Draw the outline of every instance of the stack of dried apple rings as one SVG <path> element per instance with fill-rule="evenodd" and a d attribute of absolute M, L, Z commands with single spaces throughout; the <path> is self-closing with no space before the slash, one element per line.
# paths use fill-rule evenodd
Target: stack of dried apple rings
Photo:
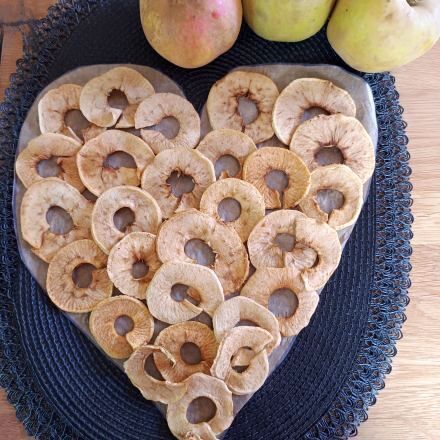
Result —
<path fill-rule="evenodd" d="M 17 157 L 16 172 L 26 190 L 20 206 L 21 235 L 34 253 L 48 264 L 46 288 L 52 303 L 67 313 L 88 313 L 90 333 L 108 357 L 123 359 L 125 372 L 145 398 L 167 404 L 167 424 L 178 439 L 214 438 L 230 426 L 233 419 L 233 396 L 256 392 L 268 378 L 271 355 L 283 338 L 295 337 L 310 321 L 320 300 L 317 291 L 323 287 L 336 269 L 342 256 L 338 232 L 354 225 L 363 204 L 363 187 L 374 171 L 374 144 L 356 116 L 356 106 L 349 93 L 326 80 L 316 78 L 296 79 L 280 92 L 271 77 L 254 72 L 234 71 L 213 85 L 205 107 L 212 130 L 202 140 L 199 114 L 187 99 L 171 93 L 156 93 L 151 83 L 133 68 L 116 67 L 82 85 L 65 84 L 46 93 L 38 103 L 40 132 Z M 186 416 L 189 405 L 197 397 L 208 397 L 216 406 L 216 415 L 207 422 L 191 423 Z M 271 297 L 282 289 L 292 295 L 294 306 L 290 312 L 271 309 Z M 52 208 L 61 209 L 70 216 L 70 230 L 56 231 L 47 216 Z M 64 120 L 68 111 L 80 110 L 90 125 L 78 135 Z M 259 114 L 250 124 L 241 116 L 238 101 L 243 96 L 253 101 Z M 169 138 L 154 127 L 166 117 L 174 117 L 180 125 L 176 136 Z M 322 165 L 317 154 L 329 148 L 338 150 L 343 163 Z M 108 97 L 114 89 L 124 93 L 128 104 L 125 109 L 111 107 Z M 59 174 L 46 178 L 38 172 L 41 161 L 55 162 Z M 281 173 L 287 182 L 282 189 L 274 187 L 269 176 L 273 172 Z M 328 113 L 303 121 L 305 110 L 320 107 Z M 286 147 L 259 146 L 275 135 Z M 339 206 L 328 208 L 328 192 L 338 193 Z M 111 166 L 109 156 L 123 154 L 132 158 Z M 224 156 L 235 162 L 235 167 L 220 169 L 219 164 Z M 77 277 L 82 265 L 91 267 L 87 281 Z M 145 367 L 152 362 L 160 376 Z M 140 129 L 139 136 L 123 130 Z M 192 344 L 192 356 L 184 350 Z M 239 325 L 244 321 L 254 325 Z"/>

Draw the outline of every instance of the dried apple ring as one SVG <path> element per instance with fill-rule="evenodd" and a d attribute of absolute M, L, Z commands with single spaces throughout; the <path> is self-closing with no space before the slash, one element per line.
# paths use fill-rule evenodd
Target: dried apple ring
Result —
<path fill-rule="evenodd" d="M 146 232 L 132 232 L 126 236 L 112 247 L 108 257 L 107 271 L 110 278 L 119 291 L 126 295 L 145 300 L 147 287 L 161 264 L 156 253 L 156 236 Z M 146 274 L 140 277 L 136 277 L 133 273 L 133 268 L 137 263 L 141 263 L 145 264 L 147 270 Z"/>
<path fill-rule="evenodd" d="M 243 242 L 245 242 L 253 228 L 265 215 L 265 206 L 264 199 L 260 192 L 252 185 L 245 181 L 233 178 L 228 178 L 216 182 L 209 186 L 203 194 L 200 203 L 200 210 L 212 216 L 221 222 L 225 223 L 236 230 Z M 229 201 L 234 201 L 240 206 L 238 218 L 230 219 L 222 213 L 222 204 Z M 227 211 L 227 206 L 224 211 Z"/>
<path fill-rule="evenodd" d="M 269 332 L 272 336 L 272 341 L 267 347 L 268 354 L 281 343 L 280 331 L 277 319 L 271 312 L 258 304 L 254 301 L 241 296 L 237 296 L 226 301 L 219 305 L 214 314 L 213 319 L 213 327 L 217 340 L 221 341 L 231 329 L 235 327 L 241 320 L 250 321 Z"/>
<path fill-rule="evenodd" d="M 98 126 L 103 127 L 129 128 L 134 126 L 134 116 L 138 106 L 143 100 L 154 94 L 154 89 L 150 82 L 134 69 L 123 67 L 116 67 L 88 81 L 83 87 L 80 96 L 80 106 L 81 110 L 87 119 Z M 111 107 L 108 101 L 109 94 L 116 90 L 120 91 L 125 94 L 128 104 L 124 110 L 117 108 Z"/>
<path fill-rule="evenodd" d="M 234 177 L 240 179 L 242 176 L 242 169 L 245 159 L 258 148 L 250 137 L 240 131 L 229 129 L 220 129 L 209 132 L 198 145 L 196 150 L 200 152 L 212 162 L 215 168 L 218 160 L 225 157 L 229 157 L 238 162 L 239 168 L 236 174 L 230 175 L 227 170 L 223 170 L 218 173 L 216 172 L 217 179 L 221 179 L 230 177 Z"/>
<path fill-rule="evenodd" d="M 151 147 L 156 154 L 162 151 L 179 147 L 191 149 L 196 147 L 200 139 L 200 118 L 197 112 L 189 101 L 178 95 L 171 93 L 157 93 L 141 102 L 137 110 L 135 117 L 135 125 L 136 129 L 141 129 L 141 136 Z M 168 139 L 165 135 L 158 131 L 144 129 L 148 127 L 154 126 L 167 117 L 173 117 L 178 121 L 179 125 L 178 133 L 172 139 Z"/>
<path fill-rule="evenodd" d="M 287 149 L 275 147 L 264 147 L 251 154 L 246 160 L 243 167 L 243 178 L 257 188 L 264 197 L 266 209 L 291 208 L 298 204 L 305 196 L 308 190 L 310 183 L 310 173 L 301 158 Z M 273 171 L 283 172 L 287 179 L 287 185 L 281 192 L 270 187 L 267 181 Z"/>
<path fill-rule="evenodd" d="M 225 430 L 232 424 L 233 418 L 233 407 L 232 394 L 223 381 L 202 373 L 197 373 L 186 379 L 187 390 L 186 394 L 181 399 L 174 403 L 169 404 L 167 408 L 167 419 L 168 425 L 171 431 L 178 439 L 199 438 L 205 440 L 216 440 L 216 434 L 219 434 Z M 189 422 L 187 418 L 187 411 L 190 404 L 196 399 L 202 397 L 210 399 L 216 405 L 216 411 L 214 417 L 207 422 L 202 422 L 194 424 Z"/>
<path fill-rule="evenodd" d="M 209 93 L 207 103 L 207 111 L 210 123 L 213 129 L 220 129 L 227 128 L 237 130 L 243 132 L 251 138 L 256 144 L 271 138 L 274 134 L 271 122 L 272 112 L 275 102 L 279 95 L 278 89 L 275 83 L 267 76 L 255 72 L 235 71 L 228 74 L 213 85 Z M 239 111 L 239 98 L 247 98 L 254 102 L 258 111 L 258 115 L 255 120 L 246 124 Z"/>
<path fill-rule="evenodd" d="M 176 149 L 163 151 L 157 155 L 151 163 L 147 165 L 142 176 L 141 187 L 155 198 L 161 209 L 164 218 L 168 218 L 176 212 L 184 211 L 191 208 L 199 208 L 201 196 L 208 186 L 215 182 L 215 173 L 212 163 L 200 153 L 194 150 L 190 150 L 183 148 L 174 148 Z M 176 196 L 173 194 L 172 187 L 168 182 L 173 173 L 177 173 L 180 176 L 187 176 L 191 178 L 193 183 L 193 188 Z"/>
<path fill-rule="evenodd" d="M 212 316 L 217 307 L 224 301 L 223 290 L 221 284 L 213 270 L 203 266 L 179 261 L 170 261 L 163 264 L 158 270 L 148 287 L 146 295 L 148 307 L 153 316 L 161 321 L 171 324 L 179 323 L 194 318 L 204 311 L 209 315 Z M 171 288 L 177 284 L 181 284 L 189 286 L 197 291 L 199 302 L 197 306 L 185 299 L 179 302 L 174 300 L 171 296 Z"/>
<path fill-rule="evenodd" d="M 78 240 L 67 245 L 58 251 L 55 256 L 49 264 L 46 282 L 47 292 L 53 303 L 61 309 L 67 312 L 78 313 L 90 312 L 99 302 L 111 296 L 113 286 L 108 277 L 106 269 L 107 257 L 92 240 Z M 92 279 L 90 283 L 87 287 L 81 287 L 76 284 L 72 277 L 75 269 L 84 264 L 92 264 L 95 268 L 92 273 Z"/>
<path fill-rule="evenodd" d="M 210 246 L 215 256 L 214 262 L 211 267 L 217 275 L 223 287 L 225 295 L 238 291 L 249 273 L 249 263 L 246 249 L 237 233 L 231 228 L 217 221 L 213 217 L 195 210 L 190 210 L 175 215 L 161 225 L 157 239 L 157 252 L 160 260 L 164 262 L 176 260 L 191 263 L 196 261 L 185 253 L 185 247 L 192 239 L 200 240 Z"/>
<path fill-rule="evenodd" d="M 108 254 L 113 246 L 125 236 L 132 232 L 147 232 L 156 234 L 162 219 L 160 208 L 155 200 L 151 195 L 137 187 L 129 186 L 117 186 L 109 189 L 99 196 L 94 206 L 92 215 L 91 230 L 93 238 L 103 251 Z M 120 231 L 116 226 L 114 220 L 115 214 L 124 208 L 128 208 L 134 216 L 134 221 L 125 228 L 124 232 Z"/>
<path fill-rule="evenodd" d="M 326 223 L 335 229 L 339 230 L 351 225 L 356 221 L 362 207 L 363 199 L 363 186 L 361 181 L 357 175 L 348 167 L 344 165 L 330 165 L 315 169 L 311 174 L 311 186 L 305 199 L 300 202 L 299 207 L 307 216 Z M 341 207 L 333 210 L 329 213 L 322 210 L 318 201 L 318 195 L 320 190 L 335 190 L 342 194 L 343 198 L 343 203 Z"/>
<path fill-rule="evenodd" d="M 273 126 L 276 135 L 284 144 L 289 145 L 295 131 L 303 121 L 305 111 L 314 108 L 321 108 L 329 114 L 335 114 L 339 113 L 354 117 L 356 114 L 356 105 L 352 98 L 348 92 L 336 86 L 330 81 L 314 78 L 302 78 L 293 81 L 281 92 L 274 106 L 273 113 Z"/>
<path fill-rule="evenodd" d="M 91 238 L 90 229 L 93 204 L 81 195 L 79 191 L 67 183 L 56 178 L 46 178 L 31 185 L 24 194 L 20 209 L 21 232 L 24 240 L 30 244 L 34 253 L 46 262 L 50 262 L 54 255 L 63 247 L 72 242 L 77 240 Z M 70 215 L 73 225 L 71 230 L 63 234 L 56 234 L 50 231 L 50 226 L 46 219 L 47 211 L 53 207 L 60 207 Z"/>
<path fill-rule="evenodd" d="M 249 256 L 252 263 L 256 268 L 273 267 L 283 268 L 289 267 L 297 271 L 297 275 L 304 285 L 304 290 L 314 290 L 323 287 L 339 264 L 341 253 L 341 247 L 336 230 L 327 225 L 310 218 L 298 211 L 288 210 L 280 210 L 271 213 L 259 222 L 250 235 L 248 241 Z M 287 235 L 295 242 L 288 250 L 281 248 L 278 239 L 282 235 Z"/>
<path fill-rule="evenodd" d="M 46 179 L 39 174 L 37 166 L 43 161 L 56 157 L 56 163 L 60 169 L 60 173 L 56 177 L 75 187 L 78 191 L 82 192 L 85 188 L 80 178 L 76 163 L 76 155 L 82 144 L 69 137 L 60 134 L 50 133 L 46 133 L 32 139 L 24 150 L 20 152 L 15 165 L 16 172 L 25 187 L 27 188 L 34 183 Z"/>
<path fill-rule="evenodd" d="M 270 213 L 261 220 L 255 227 L 251 233 L 248 240 L 248 248 L 250 260 L 254 268 L 274 267 L 287 267 L 289 263 L 296 267 L 294 258 L 296 249 L 295 247 L 298 243 L 296 236 L 296 225 L 299 219 L 306 218 L 305 214 L 295 210 L 279 210 Z M 286 240 L 290 238 L 291 243 L 284 244 L 278 239 L 285 235 Z M 309 266 L 313 265 L 316 261 L 310 261 Z M 286 250 L 289 244 L 290 251 Z"/>
<path fill-rule="evenodd" d="M 303 123 L 296 131 L 293 137 L 290 145 L 290 149 L 301 157 L 311 172 L 321 165 L 317 162 L 317 154 L 322 150 L 328 148 L 337 148 L 342 156 L 343 164 L 351 168 L 354 173 L 357 174 L 363 183 L 367 181 L 371 176 L 374 170 L 375 164 L 374 147 L 370 136 L 361 123 L 357 119 L 338 114 L 328 116 L 324 115 L 320 115 Z"/>
<path fill-rule="evenodd" d="M 68 112 L 74 110 L 80 110 L 80 96 L 82 87 L 75 84 L 64 84 L 56 88 L 49 91 L 41 98 L 38 104 L 38 109 L 39 125 L 41 133 L 58 133 L 72 138 L 80 142 L 81 140 L 72 129 L 66 124 L 65 119 Z M 82 130 L 83 137 L 88 133 L 92 133 L 102 132 L 103 129 L 91 124 L 89 127 Z"/>
<path fill-rule="evenodd" d="M 295 294 L 297 301 L 297 305 L 292 315 L 287 317 L 281 316 L 277 317 L 279 324 L 281 335 L 285 337 L 296 336 L 301 330 L 307 326 L 317 307 L 319 300 L 319 296 L 316 291 L 305 291 L 302 284 L 297 275 L 297 271 L 288 268 L 284 269 L 272 268 L 257 269 L 243 287 L 240 294 L 255 301 L 262 306 L 268 309 L 270 296 L 276 291 L 282 289 L 287 289 Z"/>
<path fill-rule="evenodd" d="M 162 330 L 155 340 L 155 344 L 164 347 L 168 350 L 175 360 L 175 364 L 171 365 L 167 360 L 155 353 L 154 360 L 157 368 L 164 378 L 172 382 L 181 382 L 196 373 L 203 373 L 208 374 L 217 352 L 218 344 L 213 331 L 205 324 L 195 321 L 188 321 L 172 325 Z M 181 351 L 182 347 L 188 343 L 196 345 L 200 351 L 200 359 L 197 359 L 195 363 L 188 363 L 182 358 Z"/>
<path fill-rule="evenodd" d="M 89 318 L 89 327 L 92 335 L 98 344 L 104 351 L 109 356 L 116 359 L 123 359 L 127 358 L 141 345 L 149 342 L 152 337 L 154 329 L 154 320 L 147 308 L 142 302 L 134 298 L 122 295 L 106 299 L 100 302 L 92 311 Z M 132 322 L 132 329 L 122 335 L 117 332 L 115 326 L 117 319 L 123 317 L 128 317 Z"/>
<path fill-rule="evenodd" d="M 233 394 L 240 395 L 248 394 L 257 391 L 264 384 L 269 372 L 269 366 L 266 348 L 273 340 L 272 335 L 267 331 L 262 328 L 247 326 L 239 326 L 231 329 L 224 337 L 220 343 L 218 350 L 217 355 L 211 368 L 211 374 L 215 377 L 224 380 L 226 384 Z M 255 356 L 251 358 L 248 368 L 243 372 L 238 372 L 233 369 L 231 365 L 231 360 L 235 354 L 239 352 L 244 347 L 250 348 L 254 351 Z"/>
<path fill-rule="evenodd" d="M 141 174 L 149 162 L 154 158 L 154 154 L 150 148 L 143 140 L 138 137 L 126 132 L 118 130 L 109 130 L 86 142 L 79 152 L 77 158 L 77 163 L 80 176 L 82 181 L 89 191 L 98 196 L 108 189 L 115 186 L 126 185 L 136 186 L 140 185 Z M 107 157 L 116 152 L 124 152 L 131 156 L 136 164 L 136 168 L 130 168 L 122 166 L 118 168 L 107 167 L 105 164 Z"/>
<path fill-rule="evenodd" d="M 167 404 L 175 402 L 182 398 L 187 389 L 187 383 L 176 383 L 168 381 L 161 381 L 151 376 L 146 372 L 145 367 L 146 362 L 149 356 L 155 354 L 160 357 L 172 367 L 177 363 L 172 355 L 164 347 L 153 345 L 143 344 L 135 350 L 128 360 L 124 362 L 124 370 L 133 385 L 139 389 L 145 399 L 157 401 Z"/>

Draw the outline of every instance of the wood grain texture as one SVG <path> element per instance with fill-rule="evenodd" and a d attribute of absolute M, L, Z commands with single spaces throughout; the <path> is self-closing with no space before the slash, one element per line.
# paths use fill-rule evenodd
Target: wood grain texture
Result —
<path fill-rule="evenodd" d="M 31 0 L 22 0 L 23 2 L 24 14 L 26 19 L 40 19 L 46 16 L 48 8 L 54 4 L 54 1 L 50 0 L 37 0 L 39 1 Z"/>
<path fill-rule="evenodd" d="M 2 100 L 4 96 L 4 91 L 8 84 L 10 75 L 16 70 L 16 60 L 21 56 L 23 44 L 21 30 L 17 27 L 8 27 L 10 26 L 4 28 L 3 33 L 2 48 L 0 62 L 0 100 Z"/>
<path fill-rule="evenodd" d="M 22 20 L 24 15 L 24 5 L 22 0 L 16 0 L 12 1 L 0 0 L 0 25 L 7 23 L 16 23 Z"/>
<path fill-rule="evenodd" d="M 439 122 L 440 108 L 440 43 L 429 54 L 415 62 L 396 71 L 397 86 L 401 95 L 401 103 L 405 109 L 404 117 L 408 124 L 409 147 L 411 158 L 414 206 L 413 213 L 415 217 L 413 242 L 411 303 L 407 311 L 408 320 L 403 328 L 404 338 L 398 345 L 398 355 L 393 361 L 393 371 L 386 381 L 386 388 L 379 395 L 377 404 L 369 410 L 369 420 L 360 427 L 358 438 L 362 440 L 438 440 L 440 432 L 440 321 L 437 317 L 440 309 L 440 262 L 439 256 L 440 234 L 440 126 Z M 41 17 L 53 1 L 47 0 L 19 0 L 15 3 L 8 0 L 0 0 L 0 24 Z M 8 81 L 9 75 L 15 68 L 15 60 L 21 56 L 21 34 L 16 26 L 3 26 L 3 47 L 0 69 L 0 98 Z M 6 401 L 4 392 L 0 390 L 0 439 L 5 440 L 20 440 L 29 439 L 20 423 L 16 420 L 14 410 Z"/>
<path fill-rule="evenodd" d="M 23 425 L 17 420 L 15 412 L 15 408 L 7 402 L 4 390 L 0 388 L 0 436 L 1 440 L 29 440 L 33 437 L 28 436 L 24 429 Z"/>

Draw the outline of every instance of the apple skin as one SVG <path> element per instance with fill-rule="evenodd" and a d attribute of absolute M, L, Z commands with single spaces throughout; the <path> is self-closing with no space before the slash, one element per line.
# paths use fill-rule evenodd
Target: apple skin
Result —
<path fill-rule="evenodd" d="M 426 53 L 433 46 L 440 36 L 440 0 L 409 1 L 417 5 L 412 6 L 405 0 L 338 0 L 327 29 L 327 36 L 333 48 L 348 65 L 360 71 L 369 72 L 381 72 L 390 70 L 410 62 Z"/>
<path fill-rule="evenodd" d="M 196 68 L 207 64 L 214 59 L 231 48 L 236 40 L 240 30 L 242 19 L 242 6 L 240 0 L 140 0 L 140 15 L 143 29 L 147 39 L 153 48 L 162 56 L 172 63 L 185 68 Z"/>
<path fill-rule="evenodd" d="M 266 40 L 282 42 L 296 42 L 304 40 L 316 34 L 324 25 L 336 0 L 243 0 L 243 8 L 245 20 L 255 33 Z"/>

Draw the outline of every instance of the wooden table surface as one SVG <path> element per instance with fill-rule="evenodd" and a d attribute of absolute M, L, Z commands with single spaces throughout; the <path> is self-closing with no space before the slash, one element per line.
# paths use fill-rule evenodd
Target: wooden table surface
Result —
<path fill-rule="evenodd" d="M 398 355 L 393 361 L 393 370 L 386 380 L 386 388 L 379 395 L 377 404 L 370 409 L 368 421 L 361 425 L 358 438 L 362 440 L 383 440 L 387 439 L 412 440 L 437 440 L 440 435 L 440 321 L 440 264 L 439 259 L 440 235 L 440 49 L 440 43 L 430 53 L 417 61 L 394 72 L 397 78 L 397 85 L 401 95 L 401 102 L 405 109 L 404 117 L 408 124 L 408 133 L 410 144 L 414 206 L 413 211 L 415 217 L 413 242 L 411 303 L 407 311 L 408 320 L 403 329 L 404 337 L 398 344 Z M 1 53 L 0 76 L 0 101 L 7 85 L 9 76 L 15 69 L 15 60 L 20 57 L 22 49 L 22 33 L 26 31 L 26 21 L 44 16 L 51 0 L 11 0 L 0 0 L 0 41 Z M 15 416 L 15 411 L 7 402 L 3 389 L 0 393 L 0 440 L 18 440 L 29 438 Z"/>

